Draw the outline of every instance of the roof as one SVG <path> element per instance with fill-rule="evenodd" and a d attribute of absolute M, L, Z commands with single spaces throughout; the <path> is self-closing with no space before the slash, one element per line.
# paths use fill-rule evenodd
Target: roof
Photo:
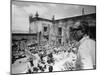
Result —
<path fill-rule="evenodd" d="M 32 33 L 12 33 L 13 37 L 14 35 L 17 36 L 15 35 L 20 36 L 27 36 L 25 35 L 29 36 L 32 35 L 36 36 L 38 34 Z"/>
<path fill-rule="evenodd" d="M 66 18 L 61 19 L 57 19 L 56 22 L 62 21 L 75 20 L 79 19 L 79 20 L 83 18 L 84 17 L 86 17 L 90 16 L 95 19 L 96 19 L 96 13 L 91 13 L 93 14 L 89 14 L 77 16 Z"/>
<path fill-rule="evenodd" d="M 30 19 L 30 23 L 34 22 L 32 21 L 38 21 L 36 20 L 41 21 L 45 21 L 52 22 L 52 20 L 47 19 L 39 17 L 35 17 Z"/>
<path fill-rule="evenodd" d="M 91 17 L 96 19 L 96 13 L 92 13 L 90 14 L 82 15 L 71 17 L 59 19 L 55 20 L 55 22 L 63 21 L 67 21 L 71 19 L 72 20 L 78 20 L 79 18 L 79 20 L 83 18 L 84 17 L 86 17 L 91 16 Z M 34 22 L 32 21 L 38 21 L 36 20 L 40 21 L 44 21 L 53 22 L 52 20 L 39 17 L 33 17 L 35 18 L 30 18 L 30 23 Z"/>

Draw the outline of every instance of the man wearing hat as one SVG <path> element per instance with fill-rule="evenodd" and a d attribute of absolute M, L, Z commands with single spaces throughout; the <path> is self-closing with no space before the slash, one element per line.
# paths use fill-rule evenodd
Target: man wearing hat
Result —
<path fill-rule="evenodd" d="M 89 35 L 89 29 L 88 22 L 84 21 L 81 21 L 79 26 L 74 28 L 72 28 L 72 29 L 74 33 L 73 39 L 79 42 L 78 53 L 78 58 L 76 64 L 76 70 L 79 69 L 77 70 L 84 69 L 95 69 L 96 65 L 95 61 L 96 63 L 95 58 L 95 41 L 90 38 Z"/>

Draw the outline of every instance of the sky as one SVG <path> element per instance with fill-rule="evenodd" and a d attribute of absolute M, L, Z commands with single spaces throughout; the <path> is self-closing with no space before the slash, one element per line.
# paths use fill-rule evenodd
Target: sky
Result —
<path fill-rule="evenodd" d="M 53 15 L 55 15 L 55 19 L 58 19 L 70 17 L 77 16 L 82 14 L 82 8 L 84 8 L 85 15 L 86 14 L 94 13 L 96 12 L 95 10 L 95 6 L 81 5 L 77 5 L 65 4 L 45 3 L 36 2 L 22 1 L 12 1 L 12 32 L 17 33 L 27 33 L 29 30 L 29 15 L 30 15 L 32 14 L 34 18 L 36 12 L 40 13 L 39 14 L 39 18 L 40 17 L 48 19 L 52 19 Z"/>

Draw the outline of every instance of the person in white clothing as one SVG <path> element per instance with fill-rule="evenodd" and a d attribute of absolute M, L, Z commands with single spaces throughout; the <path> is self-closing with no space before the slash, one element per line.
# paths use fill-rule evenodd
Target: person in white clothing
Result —
<path fill-rule="evenodd" d="M 87 22 L 86 21 L 82 21 L 80 26 L 79 26 L 75 29 L 76 31 L 76 33 L 74 37 L 75 40 L 79 41 L 78 53 L 78 57 L 76 65 L 76 69 L 80 70 L 81 69 L 95 69 L 96 68 L 96 64 L 95 61 L 96 63 L 95 54 L 95 41 L 94 40 L 90 38 L 88 34 L 89 34 L 89 27 Z"/>
<path fill-rule="evenodd" d="M 95 64 L 96 66 L 95 59 L 95 41 L 89 38 L 89 36 L 84 36 L 80 41 L 80 47 L 79 45 L 78 55 L 80 56 L 81 60 L 81 61 L 83 65 L 81 65 L 81 69 L 94 69 Z"/>

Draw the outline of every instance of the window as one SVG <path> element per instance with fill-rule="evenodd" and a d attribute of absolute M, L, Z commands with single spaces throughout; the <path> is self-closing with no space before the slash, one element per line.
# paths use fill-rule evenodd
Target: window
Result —
<path fill-rule="evenodd" d="M 58 29 L 58 34 L 61 35 L 62 33 L 62 28 L 60 26 Z"/>
<path fill-rule="evenodd" d="M 47 32 L 47 27 L 44 27 L 44 32 Z"/>
<path fill-rule="evenodd" d="M 59 44 L 61 44 L 61 39 L 58 39 Z"/>

